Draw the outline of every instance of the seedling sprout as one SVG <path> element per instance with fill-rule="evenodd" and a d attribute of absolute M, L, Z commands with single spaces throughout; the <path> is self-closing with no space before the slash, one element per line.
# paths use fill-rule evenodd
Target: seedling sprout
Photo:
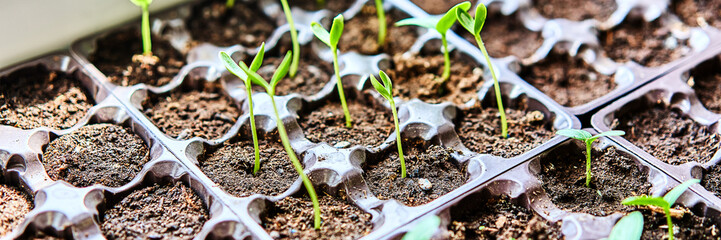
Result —
<path fill-rule="evenodd" d="M 149 6 L 152 2 L 152 0 L 129 0 L 134 4 L 141 7 L 142 12 L 141 27 L 141 31 L 143 46 L 143 56 L 152 56 L 151 36 L 149 20 L 149 9 L 148 11 Z"/>
<path fill-rule="evenodd" d="M 244 62 L 239 62 L 239 67 L 246 73 L 253 83 L 262 86 L 270 97 L 273 108 L 275 113 L 277 130 L 281 138 L 282 144 L 291 161 L 294 168 L 299 174 L 306 189 L 312 201 L 314 210 L 314 228 L 319 230 L 321 221 L 319 204 L 317 195 L 310 180 L 303 171 L 303 167 L 297 157 L 293 149 L 291 148 L 289 139 L 276 105 L 275 98 L 275 89 L 280 80 L 284 78 L 288 72 L 292 53 L 289 51 L 286 55 L 278 68 L 274 73 L 269 83 L 258 74 L 247 67 Z M 257 61 L 262 62 L 262 57 Z"/>
<path fill-rule="evenodd" d="M 606 240 L 637 240 L 641 238 L 643 230 L 643 226 L 644 222 L 642 212 L 635 211 L 620 219 L 615 225 L 612 229 L 610 235 Z"/>
<path fill-rule="evenodd" d="M 383 6 L 383 1 L 381 0 L 375 0 L 375 5 L 377 12 L 378 20 L 379 24 L 378 37 L 378 47 L 379 45 L 381 47 L 385 45 L 385 42 L 387 30 L 386 22 L 385 13 Z"/>
<path fill-rule="evenodd" d="M 592 143 L 596 140 L 601 137 L 608 136 L 620 136 L 626 133 L 623 131 L 617 130 L 604 132 L 593 136 L 588 132 L 584 130 L 568 129 L 561 130 L 557 130 L 556 134 L 583 141 L 586 146 L 586 181 L 585 183 L 586 187 L 589 187 L 591 178 L 591 155 Z"/>
<path fill-rule="evenodd" d="M 395 23 L 396 26 L 402 26 L 413 25 L 436 30 L 440 34 L 443 47 L 444 64 L 444 68 L 441 80 L 442 83 L 450 77 L 450 60 L 446 32 L 450 29 L 457 19 L 456 15 L 457 13 L 456 9 L 462 9 L 467 12 L 471 5 L 469 1 L 465 1 L 456 5 L 450 9 L 441 17 L 409 18 L 401 20 Z"/>
<path fill-rule="evenodd" d="M 384 84 L 382 84 L 372 75 L 370 76 L 371 82 L 374 87 L 383 97 L 389 101 L 393 116 L 394 124 L 395 125 L 396 139 L 401 167 L 401 178 L 406 178 L 406 170 L 401 140 L 401 136 L 398 119 L 397 112 L 394 100 L 392 94 L 392 83 L 391 81 L 385 72 L 381 70 L 379 73 L 379 75 Z"/>
<path fill-rule="evenodd" d="M 344 26 L 344 18 L 342 14 L 340 14 L 334 18 L 331 28 L 330 33 L 323 28 L 319 23 L 315 22 L 311 22 L 311 28 L 315 36 L 320 40 L 330 47 L 333 54 L 333 64 L 336 78 L 337 82 L 337 86 L 345 117 L 347 129 L 352 127 L 352 120 L 347 105 L 341 79 L 339 75 L 339 67 L 337 50 L 337 46 L 342 34 Z"/>
<path fill-rule="evenodd" d="M 663 208 L 667 221 L 669 240 L 673 240 L 673 224 L 671 219 L 670 208 L 683 193 L 692 185 L 701 182 L 697 179 L 692 179 L 684 182 L 675 187 L 664 196 L 663 197 L 639 196 L 630 197 L 624 200 L 623 200 L 622 204 L 627 205 L 652 206 Z"/>
<path fill-rule="evenodd" d="M 299 58 L 300 48 L 298 40 L 298 34 L 295 27 L 293 19 L 291 10 L 287 1 L 288 0 L 280 0 L 285 16 L 290 28 L 291 39 L 292 43 L 292 62 L 290 66 L 290 70 L 289 73 L 290 77 L 295 77 L 298 68 L 299 62 Z"/>

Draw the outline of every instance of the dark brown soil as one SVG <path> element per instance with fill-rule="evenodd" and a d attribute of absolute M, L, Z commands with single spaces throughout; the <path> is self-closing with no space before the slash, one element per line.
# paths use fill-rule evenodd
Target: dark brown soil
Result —
<path fill-rule="evenodd" d="M 282 96 L 287 95 L 292 93 L 296 93 L 302 96 L 311 96 L 318 93 L 330 81 L 331 77 L 335 78 L 333 67 L 332 63 L 326 62 L 316 57 L 309 47 L 301 48 L 301 52 L 298 70 L 295 77 L 290 78 L 290 73 L 282 80 L 278 84 L 276 88 L 276 96 Z M 265 57 L 263 65 L 258 72 L 266 81 L 270 82 L 275 71 L 282 61 L 285 54 L 285 50 L 281 57 Z M 260 92 L 266 92 L 260 87 L 254 87 L 254 90 Z"/>
<path fill-rule="evenodd" d="M 718 71 L 718 66 L 719 62 L 714 60 L 706 62 L 693 69 L 691 72 L 692 80 L 688 81 L 689 85 L 693 87 L 698 98 L 707 109 L 716 113 L 721 113 L 721 72 Z"/>
<path fill-rule="evenodd" d="M 144 114 L 163 132 L 173 138 L 182 140 L 194 137 L 198 137 L 206 139 L 216 139 L 224 135 L 234 124 L 240 113 L 233 100 L 222 93 L 222 88 L 218 82 L 212 83 L 205 82 L 204 86 L 199 90 L 182 88 L 174 91 L 169 94 L 152 96 L 143 102 Z"/>
<path fill-rule="evenodd" d="M 427 0 L 412 0 L 410 1 L 417 5 L 425 11 L 430 14 L 436 15 L 437 14 L 445 14 L 448 10 L 454 6 L 459 3 L 464 2 L 464 0 L 447 0 L 443 1 Z M 472 0 L 471 3 L 475 3 L 475 0 Z"/>
<path fill-rule="evenodd" d="M 208 152 L 199 160 L 202 171 L 212 180 L 227 192 L 238 197 L 245 197 L 256 193 L 270 196 L 274 196 L 282 193 L 287 190 L 298 177 L 284 149 L 278 140 L 267 140 L 270 139 L 277 139 L 277 137 L 259 137 L 260 160 L 261 166 L 256 176 L 253 176 L 254 161 L 255 161 L 254 149 L 252 140 L 244 140 L 227 143 L 219 149 L 212 152 Z"/>
<path fill-rule="evenodd" d="M 49 176 L 56 180 L 64 180 L 77 187 L 85 187 L 95 184 L 100 184 L 110 187 L 119 187 L 131 181 L 135 175 L 139 173 L 145 163 L 149 161 L 148 147 L 144 141 L 130 130 L 113 124 L 93 124 L 81 128 L 76 131 L 60 137 L 50 142 L 43 154 L 42 161 Z"/>
<path fill-rule="evenodd" d="M 718 197 L 721 197 L 721 166 L 717 165 L 714 165 L 705 170 L 704 175 L 703 175 L 701 184 L 704 188 L 713 193 Z"/>
<path fill-rule="evenodd" d="M 191 16 L 186 21 L 186 25 L 193 39 L 200 42 L 207 42 L 221 46 L 228 46 L 239 44 L 246 47 L 253 48 L 257 47 L 270 36 L 275 28 L 275 24 L 263 14 L 262 10 L 258 7 L 256 2 L 237 2 L 232 9 L 226 8 L 225 1 L 206 1 L 193 7 Z"/>
<path fill-rule="evenodd" d="M 302 197 L 289 196 L 275 203 L 274 206 L 267 215 L 263 217 L 263 226 L 270 235 L 276 239 L 357 239 L 368 234 L 372 229 L 371 215 L 352 205 L 347 201 L 345 195 L 342 195 L 340 199 L 320 193 L 319 199 L 322 221 L 320 230 L 315 230 L 313 226 L 313 209 L 311 200 L 306 194 Z"/>
<path fill-rule="evenodd" d="M 586 178 L 586 152 L 579 148 L 570 149 L 565 147 L 555 150 L 545 158 L 540 159 L 541 171 L 539 177 L 543 184 L 543 188 L 555 205 L 564 210 L 571 212 L 580 212 L 587 213 L 597 216 L 605 216 L 617 212 L 625 212 L 632 211 L 632 207 L 622 205 L 621 201 L 628 197 L 647 194 L 652 185 L 647 182 L 648 173 L 641 171 L 631 158 L 611 147 L 604 150 L 592 149 L 591 173 L 592 173 L 590 188 L 585 186 Z"/>
<path fill-rule="evenodd" d="M 333 146 L 340 142 L 348 142 L 350 147 L 358 145 L 376 147 L 383 143 L 394 130 L 394 126 L 391 113 L 383 109 L 375 108 L 371 105 L 366 104 L 355 101 L 348 101 L 348 107 L 351 115 L 353 127 L 349 129 L 345 127 L 345 118 L 342 106 L 339 102 L 327 102 L 320 108 L 302 116 L 299 123 L 304 132 L 305 136 L 312 142 L 318 143 L 325 142 Z"/>
<path fill-rule="evenodd" d="M 496 10 L 489 13 L 481 33 L 481 37 L 490 56 L 496 58 L 504 57 L 513 55 L 521 59 L 529 57 L 542 45 L 543 41 L 541 33 L 528 30 L 519 19 L 516 13 L 506 17 Z M 475 46 L 477 46 L 475 38 L 463 28 L 459 28 L 456 32 L 462 36 Z"/>
<path fill-rule="evenodd" d="M 596 72 L 593 68 L 581 59 L 575 59 L 566 54 L 562 56 L 558 54 L 550 54 L 544 60 L 526 67 L 523 67 L 520 73 L 521 78 L 530 83 L 553 99 L 561 105 L 570 107 L 582 105 L 605 95 L 610 92 L 617 86 L 612 77 Z"/>
<path fill-rule="evenodd" d="M 0 117 L 0 124 L 25 129 L 30 129 L 44 126 L 50 128 L 65 129 L 73 126 L 84 116 L 94 103 L 77 79 L 70 74 L 57 71 L 51 71 L 43 66 L 39 65 L 34 67 L 22 68 L 0 79 Z"/>
<path fill-rule="evenodd" d="M 324 0 L 326 5 L 320 5 L 319 7 L 317 0 L 291 0 L 293 1 L 288 1 L 291 7 L 296 6 L 308 11 L 314 11 L 322 9 L 326 9 L 331 12 L 330 16 L 335 16 L 343 12 L 349 8 L 356 0 Z"/>
<path fill-rule="evenodd" d="M 451 54 L 451 63 L 450 78 L 442 83 L 440 83 L 444 68 L 444 62 L 443 55 L 439 53 L 437 55 L 427 56 L 406 56 L 398 54 L 393 57 L 394 64 L 392 68 L 385 70 L 393 82 L 393 95 L 398 96 L 405 100 L 414 98 L 418 98 L 426 102 L 435 103 L 448 101 L 458 104 L 463 104 L 471 100 L 477 99 L 477 92 L 483 84 L 483 69 L 455 54 Z"/>
<path fill-rule="evenodd" d="M 484 199 L 482 202 L 473 202 L 474 210 L 470 211 L 459 212 L 458 215 L 452 214 L 451 224 L 449 225 L 450 239 L 534 239 L 538 240 L 553 239 L 563 239 L 560 227 L 562 222 L 550 223 L 542 218 L 529 209 L 512 203 L 506 196 L 499 198 Z"/>
<path fill-rule="evenodd" d="M 718 231 L 719 227 L 715 225 L 713 220 L 697 216 L 691 213 L 688 209 L 677 207 L 675 209 L 684 209 L 687 213 L 680 218 L 672 218 L 673 225 L 674 225 L 678 232 L 674 232 L 674 239 L 718 239 L 719 235 Z M 664 214 L 644 209 L 641 209 L 644 219 L 644 227 L 641 239 L 645 240 L 666 239 L 668 238 L 667 220 Z"/>
<path fill-rule="evenodd" d="M 613 0 L 588 0 L 584 1 L 568 0 L 534 0 L 534 6 L 544 17 L 551 18 L 564 18 L 575 21 L 580 21 L 588 19 L 595 19 L 599 21 L 606 21 L 616 9 L 616 2 Z"/>
<path fill-rule="evenodd" d="M 355 51 L 367 55 L 373 55 L 385 53 L 391 56 L 403 53 L 409 50 L 415 42 L 418 36 L 417 28 L 411 27 L 395 27 L 394 23 L 409 16 L 397 10 L 393 10 L 386 12 L 386 43 L 382 48 L 378 44 L 378 28 L 379 23 L 375 6 L 369 4 L 364 6 L 361 12 L 345 23 L 344 31 L 339 42 L 339 48 L 342 52 Z"/>
<path fill-rule="evenodd" d="M 4 236 L 8 234 L 24 220 L 26 214 L 34 207 L 32 198 L 21 190 L 20 189 L 2 184 L 0 184 L 0 236 Z M 4 182 L 2 177 L 0 175 L 0 181 Z"/>
<path fill-rule="evenodd" d="M 364 169 L 364 177 L 371 190 L 380 200 L 395 199 L 409 206 L 418 206 L 428 203 L 445 194 L 463 185 L 467 179 L 465 166 L 459 167 L 451 155 L 455 150 L 434 145 L 424 147 L 419 143 L 414 143 L 406 140 L 403 149 L 407 174 L 406 178 L 401 178 L 401 168 L 396 147 L 389 155 L 382 156 L 378 159 L 369 159 Z M 418 181 L 429 180 L 432 185 L 430 190 L 423 190 Z"/>
<path fill-rule="evenodd" d="M 508 125 L 508 138 L 503 138 L 501 135 L 502 130 L 500 116 L 496 108 L 485 108 L 475 107 L 459 115 L 464 117 L 456 125 L 456 131 L 464 145 L 472 151 L 482 154 L 489 154 L 506 158 L 514 157 L 522 154 L 536 147 L 549 140 L 555 136 L 553 129 L 545 124 L 544 120 L 538 118 L 540 112 L 536 111 L 528 111 L 505 108 Z"/>
<path fill-rule="evenodd" d="M 118 30 L 110 34 L 97 40 L 97 50 L 90 55 L 89 59 L 100 71 L 106 75 L 111 83 L 122 86 L 128 86 L 143 83 L 154 86 L 161 86 L 169 83 L 185 63 L 185 56 L 173 48 L 167 41 L 155 36 L 152 37 L 152 53 L 159 58 L 159 62 L 154 65 L 143 64 L 132 60 L 133 56 L 137 54 L 142 54 L 142 43 L 139 29 L 131 29 Z"/>
<path fill-rule="evenodd" d="M 174 184 L 150 186 L 133 192 L 117 204 L 105 212 L 101 227 L 104 234 L 108 239 L 191 239 L 198 233 L 209 216 L 208 212 L 199 196 L 194 193 L 192 189 L 187 187 L 183 183 L 179 182 Z"/>
<path fill-rule="evenodd" d="M 612 30 L 600 33 L 600 38 L 603 49 L 610 58 L 617 62 L 621 62 L 634 61 L 646 67 L 656 67 L 680 58 L 690 51 L 690 48 L 686 46 L 686 41 L 684 41 L 673 38 L 669 27 L 662 25 L 659 19 L 650 23 L 638 19 L 634 21 L 625 21 L 617 26 Z M 665 41 L 670 37 L 675 39 L 677 46 L 672 49 L 665 47 Z"/>
<path fill-rule="evenodd" d="M 670 8 L 685 23 L 691 26 L 695 27 L 707 24 L 717 28 L 721 28 L 721 15 L 719 15 L 718 9 L 721 9 L 721 1 L 715 0 L 676 0 L 671 2 Z"/>
<path fill-rule="evenodd" d="M 691 119 L 678 113 L 674 110 L 667 109 L 657 106 L 644 111 L 634 111 L 617 115 L 617 119 L 614 122 L 614 127 L 626 132 L 625 138 L 650 154 L 669 164 L 677 165 L 692 161 L 698 162 L 702 164 L 710 160 L 713 155 L 719 147 L 719 136 L 705 127 L 695 122 Z"/>

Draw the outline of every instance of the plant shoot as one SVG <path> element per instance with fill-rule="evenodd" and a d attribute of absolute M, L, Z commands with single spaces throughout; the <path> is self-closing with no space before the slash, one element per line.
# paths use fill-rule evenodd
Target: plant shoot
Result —
<path fill-rule="evenodd" d="M 226 3 L 226 7 L 228 8 L 232 8 L 234 6 L 235 2 L 235 0 L 227 0 Z"/>
<path fill-rule="evenodd" d="M 385 45 L 386 36 L 387 30 L 387 25 L 385 15 L 385 11 L 383 7 L 383 1 L 381 0 L 375 0 L 375 6 L 377 11 L 377 15 L 379 24 L 378 33 L 378 46 L 381 47 Z"/>
<path fill-rule="evenodd" d="M 372 75 L 370 76 L 371 82 L 373 86 L 383 97 L 389 101 L 390 107 L 392 111 L 395 128 L 397 145 L 398 149 L 399 157 L 401 165 L 401 178 L 406 178 L 406 170 L 403 152 L 402 147 L 402 141 L 396 107 L 392 94 L 392 83 L 391 81 L 385 72 L 381 70 L 379 73 L 379 75 L 384 84 L 382 84 Z"/>
<path fill-rule="evenodd" d="M 683 193 L 692 185 L 701 182 L 697 179 L 692 179 L 684 182 L 675 187 L 664 196 L 662 197 L 640 196 L 636 196 L 627 198 L 623 200 L 622 204 L 627 205 L 650 206 L 654 206 L 659 207 L 663 209 L 667 220 L 667 224 L 669 237 L 668 240 L 673 240 L 673 224 L 671 219 L 670 208 Z"/>
<path fill-rule="evenodd" d="M 620 219 L 615 225 L 612 229 L 610 235 L 606 240 L 637 240 L 641 238 L 643 230 L 643 226 L 644 222 L 642 212 L 635 211 Z"/>
<path fill-rule="evenodd" d="M 591 157 L 592 143 L 596 140 L 601 137 L 608 136 L 622 136 L 626 132 L 618 130 L 604 132 L 593 136 L 588 132 L 584 130 L 568 129 L 563 129 L 556 132 L 557 135 L 565 136 L 571 138 L 583 141 L 586 146 L 586 181 L 585 183 L 586 187 L 589 187 L 591 178 Z"/>
<path fill-rule="evenodd" d="M 395 23 L 396 26 L 404 26 L 413 25 L 435 30 L 440 34 L 443 47 L 444 65 L 443 73 L 441 78 L 441 82 L 445 82 L 450 76 L 450 60 L 446 34 L 455 22 L 457 18 L 457 13 L 456 9 L 463 9 L 463 11 L 467 11 L 471 6 L 470 2 L 466 1 L 456 5 L 450 9 L 441 17 L 409 18 L 401 20 Z"/>
<path fill-rule="evenodd" d="M 296 75 L 299 63 L 299 58 L 300 48 L 298 40 L 298 34 L 293 20 L 292 13 L 287 0 L 280 0 L 287 21 L 289 25 L 292 44 L 292 62 L 290 66 L 289 74 L 291 78 Z"/>
<path fill-rule="evenodd" d="M 338 51 L 337 46 L 342 34 L 344 26 L 344 18 L 342 14 L 340 14 L 334 18 L 330 31 L 331 32 L 326 31 L 318 22 L 311 22 L 311 28 L 315 36 L 324 43 L 330 47 L 333 54 L 333 64 L 337 82 L 337 86 L 345 117 L 346 125 L 347 129 L 352 127 L 352 120 L 348 108 L 341 79 L 339 74 Z"/>
<path fill-rule="evenodd" d="M 143 56 L 152 56 L 151 36 L 149 18 L 149 9 L 148 11 L 149 6 L 152 2 L 152 0 L 129 0 L 134 4 L 140 7 L 142 11 L 141 27 L 141 31 L 143 47 Z"/>

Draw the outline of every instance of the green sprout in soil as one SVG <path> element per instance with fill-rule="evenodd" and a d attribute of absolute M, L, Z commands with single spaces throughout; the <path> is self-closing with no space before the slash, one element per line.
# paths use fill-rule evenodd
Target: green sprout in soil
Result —
<path fill-rule="evenodd" d="M 483 3 L 479 3 L 476 9 L 475 19 L 465 10 L 458 8 L 456 9 L 457 13 L 456 13 L 459 23 L 469 32 L 474 36 L 477 44 L 484 56 L 494 81 L 494 87 L 498 108 L 500 114 L 502 129 L 502 138 L 508 138 L 508 130 L 506 117 L 501 95 L 500 86 L 488 53 L 486 49 L 480 33 L 487 17 L 487 9 Z"/>
<path fill-rule="evenodd" d="M 697 179 L 692 179 L 684 182 L 675 187 L 664 196 L 662 197 L 640 196 L 629 197 L 622 201 L 622 204 L 627 205 L 649 206 L 653 206 L 662 208 L 664 212 L 666 217 L 669 237 L 668 240 L 674 240 L 673 233 L 673 224 L 671 219 L 671 215 L 670 208 L 683 193 L 692 185 L 701 182 Z"/>
<path fill-rule="evenodd" d="M 255 123 L 253 109 L 251 80 L 247 76 L 239 64 L 246 65 L 242 61 L 237 64 L 234 61 L 226 52 L 220 51 L 219 56 L 228 71 L 244 81 L 245 86 L 246 86 L 250 120 L 250 124 L 254 146 L 255 162 L 253 170 L 253 175 L 257 174 L 257 173 L 260 168 L 259 147 Z M 263 41 L 261 45 L 260 50 L 253 60 L 250 67 L 250 71 L 255 72 L 260 68 L 264 54 L 264 49 L 265 45 Z"/>
<path fill-rule="evenodd" d="M 605 240 L 637 240 L 641 238 L 643 230 L 643 226 L 644 222 L 642 212 L 635 211 L 620 219 L 615 225 L 612 229 L 609 237 Z"/>
<path fill-rule="evenodd" d="M 427 240 L 431 239 L 438 229 L 441 223 L 441 219 L 435 215 L 426 218 L 422 220 L 415 226 L 403 236 L 402 240 Z"/>
<path fill-rule="evenodd" d="M 450 76 L 450 60 L 446 34 L 455 22 L 457 18 L 457 13 L 456 9 L 462 9 L 467 12 L 471 5 L 469 1 L 465 1 L 456 5 L 450 9 L 440 18 L 435 17 L 417 18 L 409 18 L 401 20 L 395 23 L 396 26 L 404 26 L 413 25 L 436 30 L 440 34 L 443 47 L 444 63 L 444 69 L 440 83 L 445 82 Z"/>
<path fill-rule="evenodd" d="M 228 8 L 232 8 L 234 6 L 235 2 L 235 0 L 227 0 L 226 3 L 226 7 Z"/>
<path fill-rule="evenodd" d="M 381 70 L 379 73 L 379 75 L 384 84 L 382 84 L 372 75 L 370 76 L 371 82 L 373 86 L 383 97 L 389 101 L 390 107 L 392 111 L 395 128 L 397 145 L 398 149 L 399 157 L 401 165 L 401 178 L 406 178 L 406 170 L 401 140 L 401 136 L 396 108 L 392 93 L 392 83 L 391 81 L 385 72 Z"/>
<path fill-rule="evenodd" d="M 341 79 L 339 74 L 338 51 L 337 47 L 343 31 L 344 25 L 344 18 L 342 14 L 340 14 L 333 19 L 333 21 L 330 32 L 326 31 L 318 22 L 311 22 L 311 28 L 315 36 L 324 43 L 330 47 L 333 54 L 333 64 L 337 82 L 337 86 L 345 117 L 347 129 L 352 127 L 352 120 L 347 105 Z"/>
<path fill-rule="evenodd" d="M 152 0 L 129 0 L 134 4 L 142 8 L 142 12 L 141 27 L 141 31 L 143 46 L 143 55 L 148 57 L 153 55 L 151 45 L 151 36 L 149 18 L 149 9 L 148 11 L 149 6 L 152 2 Z"/>
<path fill-rule="evenodd" d="M 278 68 L 271 77 L 271 82 L 269 83 L 265 80 L 257 73 L 248 68 L 243 62 L 239 62 L 240 68 L 246 73 L 253 83 L 262 86 L 270 97 L 273 108 L 275 113 L 277 130 L 281 138 L 282 144 L 291 161 L 294 168 L 299 174 L 306 189 L 312 201 L 314 210 L 314 228 L 319 230 L 321 221 L 319 204 L 317 195 L 310 180 L 303 171 L 303 167 L 297 157 L 290 145 L 290 141 L 277 108 L 275 100 L 275 90 L 278 83 L 285 77 L 288 72 L 292 53 L 289 51 L 285 56 Z M 259 61 L 262 62 L 262 56 Z"/>
<path fill-rule="evenodd" d="M 299 63 L 299 58 L 300 48 L 298 40 L 298 34 L 293 20 L 292 13 L 287 0 L 280 0 L 287 21 L 289 25 L 292 43 L 292 62 L 290 68 L 289 74 L 291 78 L 296 76 Z"/>
<path fill-rule="evenodd" d="M 617 130 L 604 132 L 593 136 L 588 132 L 584 130 L 568 129 L 557 130 L 556 134 L 583 141 L 586 146 L 586 181 L 585 183 L 586 187 L 589 187 L 591 178 L 591 155 L 592 143 L 596 140 L 601 137 L 608 136 L 620 136 L 626 133 L 623 131 Z"/>
<path fill-rule="evenodd" d="M 384 46 L 385 44 L 387 29 L 386 23 L 385 12 L 383 6 L 383 1 L 381 0 L 375 0 L 375 5 L 376 7 L 379 24 L 378 37 L 378 46 Z"/>

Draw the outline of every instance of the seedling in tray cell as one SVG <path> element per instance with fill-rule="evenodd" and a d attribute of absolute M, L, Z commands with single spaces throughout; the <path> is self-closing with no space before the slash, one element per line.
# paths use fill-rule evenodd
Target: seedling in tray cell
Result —
<path fill-rule="evenodd" d="M 288 72 L 292 53 L 289 51 L 286 55 L 276 71 L 274 73 L 269 83 L 254 71 L 253 71 L 242 62 L 239 62 L 239 66 L 252 82 L 263 87 L 270 98 L 275 113 L 277 130 L 281 138 L 282 144 L 291 161 L 294 168 L 299 174 L 306 189 L 312 201 L 314 210 L 314 228 L 319 230 L 321 221 L 319 204 L 317 195 L 310 180 L 303 171 L 303 167 L 297 157 L 290 145 L 290 141 L 277 108 L 275 100 L 275 89 L 280 80 L 284 78 Z M 262 62 L 262 54 L 259 58 L 256 56 L 258 62 Z M 255 64 L 256 60 L 253 61 Z"/>
<path fill-rule="evenodd" d="M 467 12 L 471 5 L 469 1 L 465 1 L 456 5 L 450 9 L 441 17 L 409 18 L 401 20 L 395 23 L 396 26 L 404 26 L 413 25 L 423 27 L 431 30 L 435 30 L 440 34 L 443 47 L 444 63 L 444 70 L 441 78 L 441 82 L 445 82 L 450 76 L 450 60 L 446 34 L 455 22 L 457 18 L 456 16 L 457 12 L 456 9 L 462 9 Z"/>
<path fill-rule="evenodd" d="M 396 108 L 394 100 L 392 94 L 392 83 L 386 73 L 381 70 L 379 73 L 379 75 L 384 84 L 382 84 L 372 75 L 370 76 L 371 82 L 374 87 L 383 97 L 389 101 L 390 107 L 392 111 L 395 128 L 396 135 L 396 139 L 398 150 L 399 157 L 401 165 L 401 178 L 406 178 L 406 170 L 403 152 L 402 147 L 401 135 L 399 126 L 399 122 Z"/>
<path fill-rule="evenodd" d="M 228 8 L 232 8 L 234 6 L 235 2 L 235 0 L 227 0 L 226 3 L 226 7 Z"/>
<path fill-rule="evenodd" d="M 586 181 L 585 183 L 586 187 L 589 187 L 591 178 L 591 157 L 592 143 L 596 140 L 601 137 L 608 136 L 620 136 L 626 133 L 623 131 L 617 130 L 604 132 L 593 136 L 588 132 L 584 130 L 568 129 L 564 129 L 562 130 L 558 130 L 555 134 L 564 136 L 583 141 L 586 146 Z"/>
<path fill-rule="evenodd" d="M 335 74 L 337 82 L 337 86 L 345 117 L 347 129 L 352 127 L 352 120 L 347 105 L 341 79 L 339 74 L 338 51 L 337 47 L 343 31 L 344 25 L 344 18 L 342 14 L 340 14 L 334 18 L 331 28 L 330 32 L 326 31 L 319 23 L 315 22 L 311 22 L 311 28 L 315 36 L 320 40 L 330 47 L 333 54 L 333 62 Z"/>
<path fill-rule="evenodd" d="M 670 208 L 676 201 L 691 185 L 696 184 L 701 181 L 697 179 L 692 179 L 684 182 L 675 187 L 664 196 L 662 197 L 640 196 L 629 197 L 622 202 L 622 204 L 627 205 L 653 206 L 662 208 L 665 214 L 667 221 L 668 232 L 669 236 L 668 240 L 673 240 L 673 224 L 671 219 L 671 215 Z"/>
<path fill-rule="evenodd" d="M 134 4 L 140 7 L 142 11 L 141 26 L 141 32 L 143 47 L 143 55 L 138 57 L 134 56 L 133 58 L 134 60 L 138 59 L 143 63 L 150 64 L 154 64 L 158 61 L 157 57 L 153 56 L 152 52 L 151 39 L 150 25 L 149 20 L 149 6 L 152 2 L 152 0 L 129 0 Z"/>
<path fill-rule="evenodd" d="M 428 240 L 432 238 L 435 233 L 438 229 L 441 223 L 441 218 L 435 215 L 432 215 L 422 220 L 415 226 L 403 236 L 402 240 Z"/>
<path fill-rule="evenodd" d="M 298 40 L 298 34 L 293 20 L 292 13 L 287 0 L 280 0 L 287 21 L 289 25 L 291 37 L 292 45 L 292 62 L 290 65 L 289 74 L 291 77 L 295 77 L 298 68 L 299 62 L 299 58 L 300 48 Z"/>

